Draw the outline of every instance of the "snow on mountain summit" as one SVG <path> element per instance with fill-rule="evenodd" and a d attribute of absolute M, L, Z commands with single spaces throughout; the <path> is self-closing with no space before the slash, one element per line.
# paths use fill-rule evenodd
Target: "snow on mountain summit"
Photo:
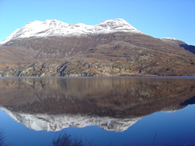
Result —
<path fill-rule="evenodd" d="M 8 36 L 5 40 L 0 43 L 3 44 L 13 39 L 25 38 L 34 37 L 38 37 L 57 36 L 80 36 L 87 35 L 100 34 L 116 32 L 127 32 L 142 33 L 136 29 L 124 20 L 122 19 L 111 19 L 113 20 L 108 20 L 104 21 L 99 24 L 95 25 L 87 25 L 82 23 L 70 24 L 65 23 L 57 20 L 34 21 L 34 22 L 27 23 L 25 26 L 20 29 L 15 30 L 13 33 Z"/>
<path fill-rule="evenodd" d="M 110 27 L 112 29 L 122 27 L 126 27 L 130 29 L 136 29 L 132 27 L 129 23 L 122 19 L 114 19 L 112 20 L 108 20 L 104 21 L 99 24 L 98 25 L 98 26 L 105 27 Z"/>

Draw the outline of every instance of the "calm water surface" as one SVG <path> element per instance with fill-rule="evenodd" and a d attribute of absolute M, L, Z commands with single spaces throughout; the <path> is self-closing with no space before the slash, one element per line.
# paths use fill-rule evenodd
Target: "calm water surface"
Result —
<path fill-rule="evenodd" d="M 195 77 L 129 77 L 122 77 L 118 78 L 0 78 L 0 144 L 2 142 L 17 146 L 38 145 L 52 145 L 52 142 L 64 134 L 71 136 L 72 140 L 79 139 L 84 144 L 90 143 L 97 146 L 102 145 L 191 145 L 195 145 Z M 1 141 L 2 133 L 5 138 Z"/>

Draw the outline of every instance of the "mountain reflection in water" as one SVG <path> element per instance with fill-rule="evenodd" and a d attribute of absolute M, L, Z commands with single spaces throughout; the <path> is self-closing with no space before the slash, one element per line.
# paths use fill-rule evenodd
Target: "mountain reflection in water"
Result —
<path fill-rule="evenodd" d="M 64 128 L 70 127 L 85 127 L 91 125 L 96 125 L 106 130 L 115 131 L 123 131 L 127 129 L 138 120 L 145 116 L 158 111 L 174 112 L 176 110 L 183 108 L 189 104 L 194 104 L 195 100 L 195 83 L 194 79 L 188 78 L 153 78 L 155 77 L 147 78 L 128 78 L 123 77 L 119 78 L 5 78 L 0 80 L 0 108 L 16 121 L 21 123 L 31 129 L 37 130 L 58 131 Z"/>

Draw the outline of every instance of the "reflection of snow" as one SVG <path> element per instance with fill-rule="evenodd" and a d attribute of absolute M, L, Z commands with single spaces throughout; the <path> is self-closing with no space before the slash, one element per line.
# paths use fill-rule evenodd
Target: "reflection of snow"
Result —
<path fill-rule="evenodd" d="M 64 128 L 73 127 L 81 128 L 84 127 L 94 125 L 98 126 L 104 129 L 105 130 L 112 131 L 121 132 L 126 130 L 140 119 L 141 119 L 141 117 L 137 118 L 132 118 L 122 119 L 106 117 L 99 117 L 83 115 L 58 115 L 38 114 L 32 114 L 34 115 L 23 113 L 13 112 L 5 108 L 1 107 L 1 109 L 17 122 L 20 122 L 30 129 L 33 129 L 37 131 L 43 130 L 50 131 L 58 131 Z"/>
<path fill-rule="evenodd" d="M 163 112 L 169 113 L 173 113 L 177 111 L 178 110 L 163 110 Z"/>
<path fill-rule="evenodd" d="M 175 106 L 177 107 L 172 107 L 163 109 L 162 111 L 168 113 L 173 113 L 179 110 L 184 108 L 184 106 Z"/>

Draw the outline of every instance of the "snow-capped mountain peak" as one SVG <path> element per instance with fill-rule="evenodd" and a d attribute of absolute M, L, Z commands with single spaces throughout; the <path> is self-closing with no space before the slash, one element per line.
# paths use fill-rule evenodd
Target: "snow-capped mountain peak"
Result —
<path fill-rule="evenodd" d="M 15 30 L 15 31 L 3 41 L 2 40 L 1 44 L 4 44 L 9 41 L 15 39 L 23 38 L 38 37 L 57 36 L 81 36 L 92 35 L 109 33 L 118 32 L 123 32 L 142 33 L 136 29 L 124 20 L 122 19 L 116 19 L 108 20 L 104 21 L 99 24 L 95 25 L 87 25 L 82 23 L 70 24 L 65 23 L 54 19 L 55 20 L 36 21 L 28 23 L 23 27 L 20 29 Z"/>

